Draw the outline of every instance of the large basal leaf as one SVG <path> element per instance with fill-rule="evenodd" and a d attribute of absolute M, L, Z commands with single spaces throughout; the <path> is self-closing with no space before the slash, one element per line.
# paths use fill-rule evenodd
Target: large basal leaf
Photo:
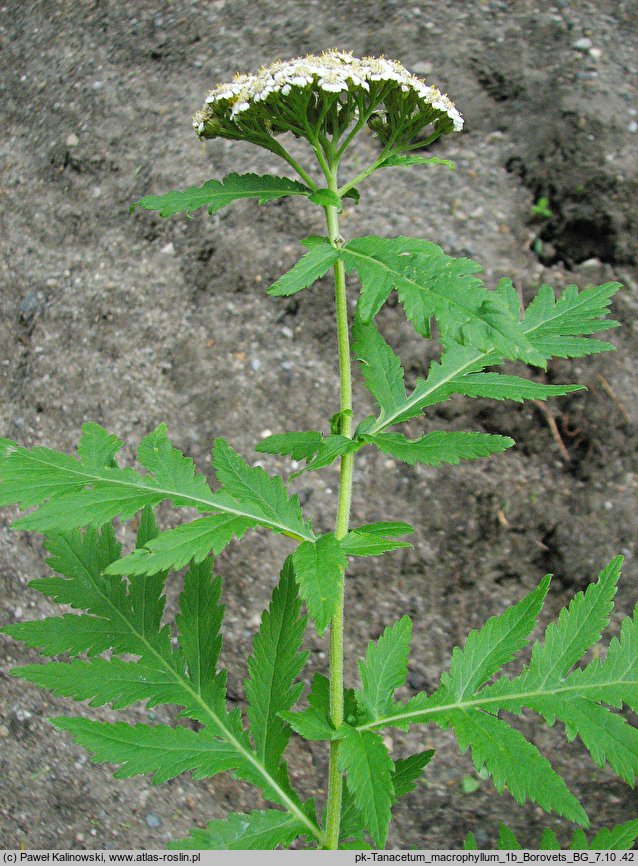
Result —
<path fill-rule="evenodd" d="M 160 195 L 148 195 L 131 205 L 131 213 L 138 207 L 148 210 L 158 211 L 161 217 L 168 217 L 184 211 L 188 217 L 199 208 L 206 206 L 210 215 L 238 199 L 255 198 L 260 204 L 289 195 L 311 195 L 311 190 L 299 182 L 283 177 L 268 175 L 244 174 L 231 173 L 221 181 L 212 179 L 197 187 L 190 187 L 184 190 L 176 190 Z"/>

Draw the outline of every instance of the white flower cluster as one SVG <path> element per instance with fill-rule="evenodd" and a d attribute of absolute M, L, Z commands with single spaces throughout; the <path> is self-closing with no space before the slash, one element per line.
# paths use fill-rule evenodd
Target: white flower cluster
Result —
<path fill-rule="evenodd" d="M 333 50 L 320 55 L 310 55 L 284 62 L 278 61 L 254 74 L 237 75 L 232 82 L 218 85 L 210 93 L 203 108 L 195 115 L 193 126 L 202 139 L 225 134 L 222 130 L 237 122 L 242 124 L 249 119 L 251 112 L 266 103 L 272 107 L 279 99 L 279 95 L 287 97 L 292 93 L 313 93 L 320 102 L 322 92 L 332 94 L 349 93 L 355 95 L 369 94 L 373 85 L 395 83 L 395 87 L 385 91 L 384 103 L 390 94 L 412 96 L 412 113 L 431 111 L 447 116 L 456 132 L 463 128 L 463 119 L 451 100 L 437 89 L 407 71 L 399 62 L 382 58 L 366 57 L 359 59 L 349 53 Z M 263 112 L 257 114 L 263 118 Z"/>

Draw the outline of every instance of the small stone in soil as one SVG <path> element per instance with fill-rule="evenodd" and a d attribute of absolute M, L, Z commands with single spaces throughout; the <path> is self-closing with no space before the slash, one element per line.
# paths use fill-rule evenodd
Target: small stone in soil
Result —
<path fill-rule="evenodd" d="M 145 821 L 148 827 L 152 829 L 156 829 L 162 827 L 162 819 L 158 816 L 152 813 L 148 813 L 145 817 Z"/>

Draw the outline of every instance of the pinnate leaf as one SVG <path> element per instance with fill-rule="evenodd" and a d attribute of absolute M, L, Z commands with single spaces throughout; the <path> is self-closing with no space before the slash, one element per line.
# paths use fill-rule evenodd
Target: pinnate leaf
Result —
<path fill-rule="evenodd" d="M 365 322 L 357 315 L 353 327 L 353 352 L 360 362 L 363 375 L 368 388 L 375 398 L 381 411 L 380 418 L 390 417 L 394 411 L 405 403 L 406 397 L 403 369 L 399 358 L 378 331 L 373 321 Z"/>
<path fill-rule="evenodd" d="M 197 187 L 190 187 L 184 190 L 176 190 L 160 195 L 148 195 L 131 205 L 131 213 L 138 207 L 148 210 L 159 211 L 160 217 L 169 217 L 184 211 L 189 216 L 199 208 L 206 206 L 211 215 L 236 200 L 246 198 L 256 198 L 260 204 L 289 195 L 311 195 L 311 190 L 299 182 L 288 178 L 268 175 L 244 174 L 231 173 L 221 181 L 212 179 Z"/>
<path fill-rule="evenodd" d="M 416 787 L 423 774 L 424 769 L 429 763 L 434 755 L 434 750 L 426 750 L 395 761 L 395 768 L 392 777 L 394 792 L 397 799 L 413 791 Z"/>
<path fill-rule="evenodd" d="M 311 459 L 317 451 L 323 438 L 321 433 L 316 431 L 302 431 L 293 433 L 275 434 L 271 435 L 260 441 L 255 450 L 260 453 L 277 454 L 290 457 L 294 460 Z"/>
<path fill-rule="evenodd" d="M 520 359 L 532 364 L 543 366 L 544 360 L 528 341 L 508 307 L 496 292 L 489 292 L 475 275 L 482 267 L 472 260 L 446 256 L 442 249 L 435 244 L 415 238 L 402 237 L 387 239 L 371 236 L 352 240 L 342 249 L 341 256 L 348 271 L 356 270 L 362 285 L 358 309 L 362 319 L 368 323 L 384 304 L 392 290 L 396 289 L 407 316 L 421 335 L 429 337 L 429 322 L 432 317 L 436 318 L 442 334 L 461 343 L 471 345 L 484 351 L 495 350 L 507 357 Z"/>

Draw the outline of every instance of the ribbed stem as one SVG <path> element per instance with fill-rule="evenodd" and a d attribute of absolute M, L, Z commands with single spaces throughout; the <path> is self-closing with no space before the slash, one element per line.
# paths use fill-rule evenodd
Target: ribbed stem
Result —
<path fill-rule="evenodd" d="M 339 259 L 334 266 L 334 273 L 340 380 L 341 435 L 352 438 L 352 392 L 348 316 L 344 264 Z M 344 721 L 343 684 L 344 591 L 342 587 L 335 614 L 330 624 L 330 711 L 332 724 L 338 728 Z M 338 849 L 339 843 L 343 779 L 338 768 L 339 741 L 332 741 L 330 747 L 326 834 L 325 849 Z M 354 454 L 346 454 L 341 459 L 339 496 L 335 534 L 338 539 L 343 538 L 348 530 L 351 500 Z M 333 245 L 338 246 L 343 242 L 339 230 L 338 212 L 336 207 L 325 207 L 329 239 Z M 336 168 L 326 174 L 329 189 L 337 192 Z"/>

